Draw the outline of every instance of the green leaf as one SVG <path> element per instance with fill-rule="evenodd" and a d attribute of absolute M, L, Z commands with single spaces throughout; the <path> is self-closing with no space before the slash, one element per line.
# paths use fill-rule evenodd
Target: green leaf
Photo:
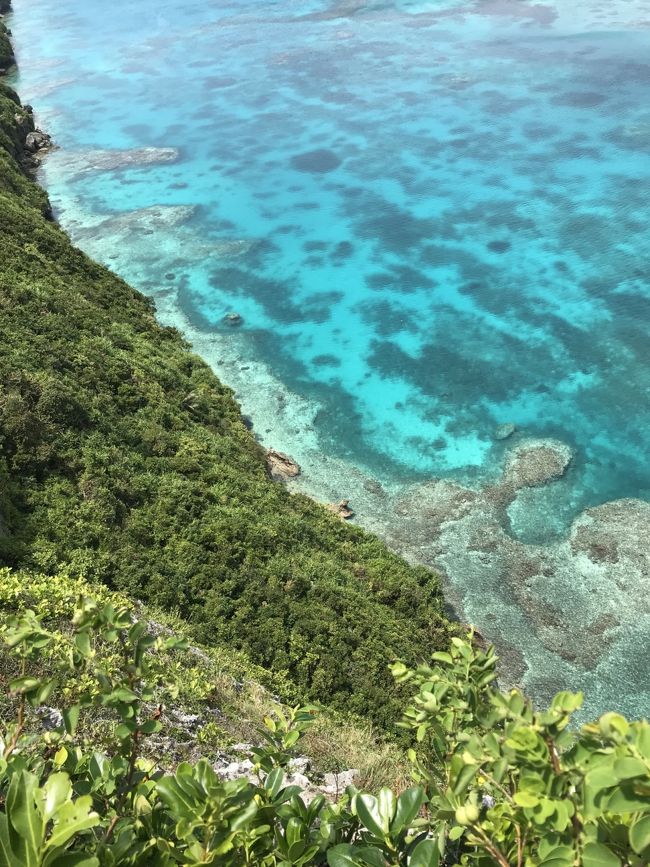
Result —
<path fill-rule="evenodd" d="M 91 647 L 90 636 L 88 632 L 84 631 L 76 634 L 74 639 L 76 647 L 82 656 L 86 657 L 90 656 L 92 651 Z"/>
<path fill-rule="evenodd" d="M 440 860 L 440 852 L 436 841 L 427 839 L 420 842 L 415 848 L 408 862 L 408 867 L 438 867 Z"/>
<path fill-rule="evenodd" d="M 377 799 L 373 796 L 368 794 L 362 794 L 357 796 L 354 803 L 356 813 L 364 826 L 375 836 L 381 838 L 385 836 L 382 820 Z"/>
<path fill-rule="evenodd" d="M 63 715 L 66 732 L 71 735 L 75 733 L 80 714 L 80 706 L 77 703 L 64 710 L 62 715 Z"/>
<path fill-rule="evenodd" d="M 538 867 L 572 867 L 575 863 L 574 857 L 568 858 L 560 856 L 552 856 L 539 863 Z"/>
<path fill-rule="evenodd" d="M 10 832 L 8 820 L 5 814 L 0 812 L 0 867 L 25 867 L 23 861 L 14 852 L 11 842 Z"/>
<path fill-rule="evenodd" d="M 264 787 L 267 791 L 272 799 L 276 797 L 280 791 L 283 785 L 285 777 L 284 772 L 281 768 L 276 768 L 268 774 L 264 783 Z"/>
<path fill-rule="evenodd" d="M 327 862 L 330 867 L 386 867 L 386 861 L 381 851 L 373 847 L 359 846 L 351 844 L 341 844 L 329 850 L 327 854 Z"/>
<path fill-rule="evenodd" d="M 47 844 L 48 849 L 65 845 L 78 833 L 93 827 L 100 822 L 100 817 L 92 811 L 92 796 L 81 796 L 75 802 L 68 801 L 59 808 L 57 815 L 57 819 Z"/>
<path fill-rule="evenodd" d="M 43 867 L 99 867 L 100 861 L 95 857 L 82 852 L 76 853 L 72 853 L 65 849 L 61 849 L 50 853 L 47 858 L 43 861 Z"/>
<path fill-rule="evenodd" d="M 425 794 L 424 789 L 420 786 L 414 786 L 401 793 L 398 799 L 394 818 L 391 824 L 390 829 L 391 833 L 398 834 L 403 830 L 408 829 L 411 823 L 417 815 L 425 799 Z"/>
<path fill-rule="evenodd" d="M 516 792 L 513 797 L 513 801 L 519 806 L 525 808 L 531 808 L 536 807 L 539 803 L 539 798 L 535 795 L 529 792 L 523 791 Z"/>
<path fill-rule="evenodd" d="M 641 818 L 630 828 L 629 837 L 632 848 L 637 854 L 642 855 L 650 846 L 650 815 L 646 815 Z"/>
<path fill-rule="evenodd" d="M 396 807 L 396 799 L 394 794 L 388 787 L 383 787 L 378 794 L 378 808 L 381 819 L 382 828 L 385 835 L 389 833 L 391 823 L 395 815 Z"/>
<path fill-rule="evenodd" d="M 613 762 L 609 758 L 607 761 L 600 763 L 588 771 L 585 776 L 585 782 L 589 787 L 595 791 L 610 788 L 616 784 L 616 779 L 614 775 Z"/>
<path fill-rule="evenodd" d="M 584 845 L 582 856 L 582 863 L 583 867 L 620 867 L 621 862 L 611 850 L 603 844 L 595 842 L 591 842 Z"/>
<path fill-rule="evenodd" d="M 285 835 L 288 846 L 291 847 L 304 840 L 307 834 L 307 830 L 299 817 L 292 817 L 287 824 Z"/>
<path fill-rule="evenodd" d="M 194 800 L 180 786 L 177 780 L 173 777 L 165 777 L 158 782 L 156 786 L 157 791 L 161 799 L 167 806 L 176 820 L 182 817 L 188 817 L 193 815 L 194 809 Z"/>
<path fill-rule="evenodd" d="M 631 757 L 625 757 L 615 760 L 613 767 L 615 778 L 619 781 L 634 778 L 640 776 L 645 777 L 648 773 L 648 769 L 644 763 L 638 759 Z"/>
<path fill-rule="evenodd" d="M 41 680 L 32 676 L 26 676 L 13 679 L 9 684 L 9 691 L 12 693 L 21 694 L 25 694 L 33 691 L 41 686 L 42 682 Z"/>
<path fill-rule="evenodd" d="M 647 811 L 648 807 L 648 800 L 647 796 L 641 796 L 637 794 L 632 786 L 621 784 L 607 797 L 606 806 L 607 811 L 615 813 L 629 813 L 639 811 Z"/>
<path fill-rule="evenodd" d="M 20 774 L 13 774 L 7 796 L 7 814 L 12 826 L 34 852 L 39 852 L 42 845 L 45 830 L 43 820 L 35 804 L 35 797 L 39 786 L 36 777 L 23 770 Z"/>
<path fill-rule="evenodd" d="M 69 777 L 66 773 L 60 772 L 51 775 L 44 784 L 43 789 L 44 796 L 43 805 L 43 818 L 47 822 L 54 817 L 60 805 L 70 798 L 72 789 Z"/>

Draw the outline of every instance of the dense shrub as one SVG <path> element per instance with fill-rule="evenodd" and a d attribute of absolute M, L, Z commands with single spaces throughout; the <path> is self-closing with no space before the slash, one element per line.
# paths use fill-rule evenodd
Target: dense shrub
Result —
<path fill-rule="evenodd" d="M 410 567 L 372 536 L 344 523 L 304 496 L 293 496 L 267 476 L 264 453 L 244 424 L 233 396 L 175 331 L 157 324 L 152 303 L 74 248 L 64 233 L 46 218 L 48 200 L 17 164 L 21 136 L 31 120 L 7 88 L 0 90 L 0 348 L 0 563 L 48 572 L 67 571 L 177 611 L 195 625 L 195 635 L 204 642 L 245 649 L 256 663 L 285 674 L 306 697 L 370 716 L 384 725 L 398 713 L 385 666 L 394 656 L 416 659 L 447 643 L 449 633 L 436 576 L 424 569 Z"/>
<path fill-rule="evenodd" d="M 65 867 L 69 865 L 202 865 L 286 867 L 328 863 L 331 867 L 433 867 L 451 865 L 567 867 L 643 867 L 650 856 L 650 725 L 610 714 L 576 732 L 570 728 L 571 714 L 580 704 L 582 696 L 560 692 L 546 711 L 536 713 L 521 692 L 502 693 L 494 687 L 496 658 L 455 637 L 449 652 L 435 652 L 431 665 L 414 669 L 395 663 L 394 676 L 416 688 L 402 725 L 416 734 L 417 747 L 411 750 L 414 784 L 398 794 L 385 787 L 373 795 L 350 786 L 336 804 L 319 795 L 309 803 L 298 786 L 286 786 L 284 770 L 314 715 L 309 707 L 265 719 L 263 746 L 252 749 L 255 765 L 252 777 L 224 782 L 205 759 L 165 774 L 154 760 L 143 758 L 143 742 L 160 732 L 160 696 L 175 697 L 178 684 L 165 679 L 161 657 L 184 649 L 179 638 L 153 637 L 127 610 L 81 600 L 68 641 L 51 650 L 54 637 L 30 610 L 5 617 L 1 634 L 18 671 L 6 687 L 15 704 L 15 719 L 0 730 L 0 867 Z M 101 749 L 81 735 L 85 715 L 98 711 L 115 720 L 107 748 Z M 84 685 L 75 702 L 59 708 L 44 705 L 61 686 L 72 682 Z M 59 657 L 58 671 L 51 677 L 39 676 L 42 654 Z"/>

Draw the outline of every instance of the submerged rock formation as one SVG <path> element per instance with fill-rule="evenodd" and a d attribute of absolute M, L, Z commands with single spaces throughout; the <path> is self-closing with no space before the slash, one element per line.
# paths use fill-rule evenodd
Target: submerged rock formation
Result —
<path fill-rule="evenodd" d="M 553 439 L 526 439 L 506 452 L 501 476 L 486 487 L 471 487 L 444 479 L 413 485 L 392 500 L 393 520 L 388 516 L 381 532 L 405 557 L 434 567 L 445 579 L 446 599 L 465 620 L 477 623 L 490 640 L 496 640 L 505 683 L 523 683 L 541 701 L 560 688 L 583 688 L 594 695 L 603 679 L 621 678 L 643 683 L 640 672 L 648 660 L 638 650 L 650 628 L 650 503 L 634 499 L 619 500 L 585 510 L 574 520 L 565 537 L 545 544 L 530 544 L 518 538 L 510 517 L 510 508 L 523 493 L 538 491 L 544 503 L 545 489 L 561 483 L 573 457 L 569 445 Z M 535 672 L 528 672 L 525 651 L 535 652 Z M 637 696 L 639 709 L 650 702 L 650 688 L 647 696 Z M 501 624 L 500 635 L 490 630 L 490 622 Z M 617 672 L 612 670 L 613 659 L 619 660 Z"/>
<path fill-rule="evenodd" d="M 531 439 L 523 442 L 509 452 L 503 477 L 503 484 L 509 485 L 516 489 L 527 486 L 538 486 L 562 477 L 566 471 L 572 459 L 572 451 L 569 446 L 557 440 L 545 439 Z"/>
<path fill-rule="evenodd" d="M 116 150 L 105 150 L 101 149 L 93 150 L 67 151 L 65 157 L 65 167 L 71 176 L 97 171 L 109 171 L 165 163 L 174 163 L 179 157 L 178 149 L 171 147 L 158 148 L 152 147 L 143 147 L 134 149 Z"/>

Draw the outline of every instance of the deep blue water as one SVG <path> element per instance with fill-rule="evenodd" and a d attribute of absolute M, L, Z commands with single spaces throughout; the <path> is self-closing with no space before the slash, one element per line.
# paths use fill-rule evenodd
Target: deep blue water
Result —
<path fill-rule="evenodd" d="M 14 30 L 20 66 L 19 88 L 62 149 L 49 158 L 43 175 L 59 217 L 77 241 L 142 289 L 172 305 L 200 332 L 221 332 L 253 361 L 264 363 L 291 392 L 318 405 L 312 428 L 322 451 L 363 467 L 388 486 L 444 476 L 477 485 L 494 479 L 505 447 L 494 439 L 496 426 L 512 422 L 524 436 L 552 436 L 575 447 L 575 461 L 564 483 L 533 491 L 510 511 L 510 533 L 528 543 L 561 540 L 581 509 L 615 499 L 650 497 L 650 2 L 646 0 L 436 0 L 429 2 L 350 0 L 186 0 L 182 4 L 165 0 L 15 0 Z M 73 151 L 178 147 L 176 161 L 98 171 L 71 170 Z M 155 228 L 115 222 L 115 215 L 160 206 Z M 235 329 L 223 320 L 233 310 L 244 319 Z"/>

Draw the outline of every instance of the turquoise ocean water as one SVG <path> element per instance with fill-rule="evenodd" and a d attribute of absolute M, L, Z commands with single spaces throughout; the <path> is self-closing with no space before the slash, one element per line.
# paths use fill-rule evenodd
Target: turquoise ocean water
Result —
<path fill-rule="evenodd" d="M 78 243 L 156 299 L 167 315 L 214 350 L 216 369 L 230 358 L 233 383 L 261 438 L 299 455 L 305 446 L 362 476 L 395 498 L 434 477 L 476 488 L 494 482 L 509 444 L 494 438 L 498 425 L 514 424 L 517 437 L 553 437 L 573 447 L 574 461 L 562 481 L 522 493 L 503 517 L 504 532 L 524 550 L 561 557 L 573 521 L 584 509 L 620 498 L 650 499 L 650 1 L 640 0 L 439 0 L 428 2 L 353 0 L 155 0 L 15 0 L 11 23 L 20 64 L 19 89 L 61 148 L 48 158 L 42 175 L 60 220 Z M 366 503 L 360 495 L 361 514 L 410 556 L 445 568 L 451 598 L 465 616 L 510 649 L 513 674 L 540 696 L 565 683 L 590 690 L 592 711 L 610 704 L 632 713 L 650 711 L 648 639 L 650 576 L 647 548 L 635 552 L 634 586 L 608 586 L 607 570 L 586 572 L 576 560 L 515 592 L 505 579 L 507 555 L 478 578 L 460 557 L 439 563 L 425 544 L 409 539 L 409 520 L 396 527 L 395 499 Z M 580 644 L 594 620 L 593 604 L 618 618 L 593 631 L 589 654 L 557 653 L 556 643 Z M 87 152 L 137 150 L 129 163 L 91 160 Z M 554 611 L 558 623 L 535 621 L 533 598 Z M 320 489 L 355 496 L 321 477 Z M 244 320 L 234 327 L 223 318 L 234 311 Z"/>

